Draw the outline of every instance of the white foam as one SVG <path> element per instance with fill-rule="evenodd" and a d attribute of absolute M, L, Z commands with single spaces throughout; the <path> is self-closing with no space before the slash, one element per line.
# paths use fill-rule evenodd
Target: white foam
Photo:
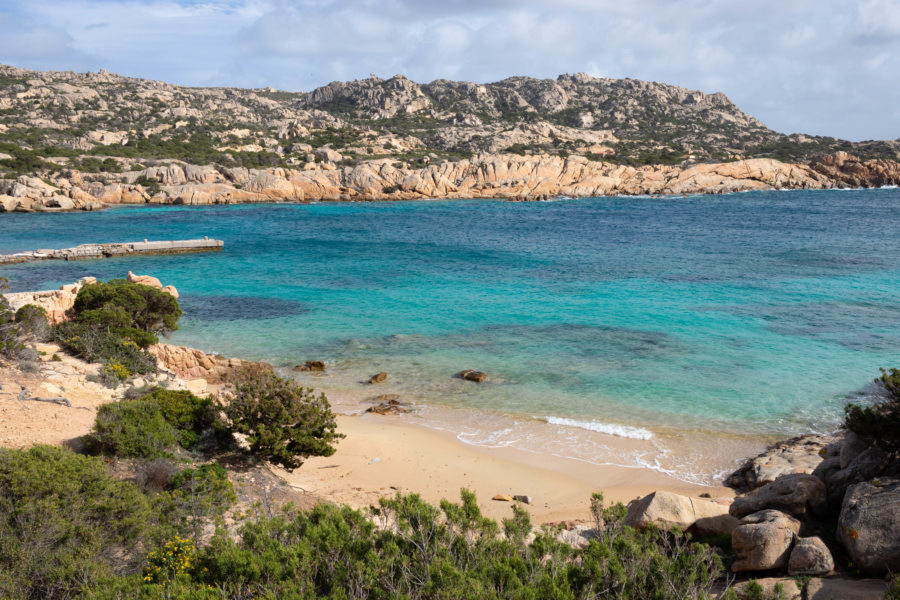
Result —
<path fill-rule="evenodd" d="M 543 418 L 548 424 L 560 425 L 579 428 L 600 433 L 633 439 L 648 440 L 652 438 L 653 434 L 648 430 L 641 428 L 609 423 L 594 421 L 582 421 L 573 419 L 558 417 L 548 416 Z"/>

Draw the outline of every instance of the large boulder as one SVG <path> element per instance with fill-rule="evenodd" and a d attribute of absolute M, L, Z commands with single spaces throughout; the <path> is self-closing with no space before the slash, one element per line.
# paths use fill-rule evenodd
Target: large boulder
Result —
<path fill-rule="evenodd" d="M 851 485 L 872 479 L 879 475 L 889 463 L 889 457 L 887 453 L 870 442 L 867 447 L 859 452 L 854 454 L 844 468 L 829 474 L 826 480 L 828 491 L 828 501 L 830 505 L 837 505 L 841 503 L 847 490 Z"/>
<path fill-rule="evenodd" d="M 868 574 L 879 575 L 889 572 L 900 572 L 900 478 L 892 477 L 855 484 L 848 489 L 843 501 L 838 522 L 838 537 L 859 569 Z"/>
<path fill-rule="evenodd" d="M 820 537 L 811 537 L 797 540 L 791 553 L 788 564 L 788 571 L 790 575 L 822 575 L 827 574 L 834 570 L 834 561 L 830 551 Z"/>
<path fill-rule="evenodd" d="M 773 482 L 781 475 L 803 473 L 812 474 L 825 459 L 837 457 L 840 453 L 843 440 L 841 436 L 805 435 L 775 444 L 759 455 L 746 461 L 739 469 L 726 478 L 725 484 L 741 492 L 746 492 Z"/>
<path fill-rule="evenodd" d="M 800 518 L 806 518 L 810 512 L 820 515 L 825 513 L 826 509 L 825 500 L 825 484 L 815 476 L 801 473 L 780 476 L 770 484 L 754 490 L 741 497 L 736 498 L 730 509 L 730 514 L 739 518 L 766 509 L 772 509 L 779 510 Z"/>
<path fill-rule="evenodd" d="M 787 567 L 794 540 L 800 529 L 800 521 L 777 510 L 764 510 L 745 517 L 732 534 L 732 546 L 737 558 L 731 567 L 734 572 L 767 570 Z"/>
<path fill-rule="evenodd" d="M 700 534 L 730 534 L 739 523 L 738 519 L 730 515 L 728 506 L 709 499 L 692 498 L 664 491 L 657 491 L 629 504 L 625 524 L 641 530 L 652 524 L 665 528 L 674 526 L 686 530 L 690 529 Z"/>

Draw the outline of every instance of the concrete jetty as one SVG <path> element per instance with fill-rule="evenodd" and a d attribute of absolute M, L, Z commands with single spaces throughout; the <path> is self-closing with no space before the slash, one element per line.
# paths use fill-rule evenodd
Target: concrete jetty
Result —
<path fill-rule="evenodd" d="M 23 252 L 7 255 L 0 255 L 0 264 L 9 264 L 45 260 L 79 260 L 96 259 L 135 254 L 170 254 L 194 252 L 221 251 L 224 241 L 205 238 L 200 239 L 165 241 L 151 241 L 145 240 L 138 242 L 94 244 L 85 244 L 65 249 L 40 249 L 28 252 Z"/>

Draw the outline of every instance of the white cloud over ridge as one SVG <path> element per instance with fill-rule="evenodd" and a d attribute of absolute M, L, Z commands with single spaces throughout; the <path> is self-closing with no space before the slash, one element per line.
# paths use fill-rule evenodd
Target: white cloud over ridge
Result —
<path fill-rule="evenodd" d="M 187 85 L 270 86 L 290 90 L 308 90 L 333 80 L 402 73 L 419 82 L 443 78 L 490 82 L 514 75 L 546 77 L 581 71 L 598 76 L 646 79 L 728 94 L 739 106 L 778 131 L 812 133 L 856 140 L 900 138 L 900 3 L 896 0 L 756 0 L 744 4 L 723 0 L 499 0 L 439 2 L 428 0 L 35 0 L 0 0 L 0 27 L 11 34 L 0 39 L 0 62 L 36 69 L 107 70 Z"/>

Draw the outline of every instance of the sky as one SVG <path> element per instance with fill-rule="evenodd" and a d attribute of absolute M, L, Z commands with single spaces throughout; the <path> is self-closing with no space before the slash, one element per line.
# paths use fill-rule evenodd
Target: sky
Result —
<path fill-rule="evenodd" d="M 516 74 L 551 79 L 562 73 L 584 72 L 594 76 L 658 81 L 704 91 L 725 93 L 741 108 L 779 132 L 825 135 L 853 140 L 900 138 L 900 0 L 411 0 L 0 0 L 0 63 L 38 70 L 108 71 L 192 86 L 272 87 L 292 91 L 308 91 L 331 81 L 403 74 L 420 83 L 442 78 L 491 83 Z"/>

